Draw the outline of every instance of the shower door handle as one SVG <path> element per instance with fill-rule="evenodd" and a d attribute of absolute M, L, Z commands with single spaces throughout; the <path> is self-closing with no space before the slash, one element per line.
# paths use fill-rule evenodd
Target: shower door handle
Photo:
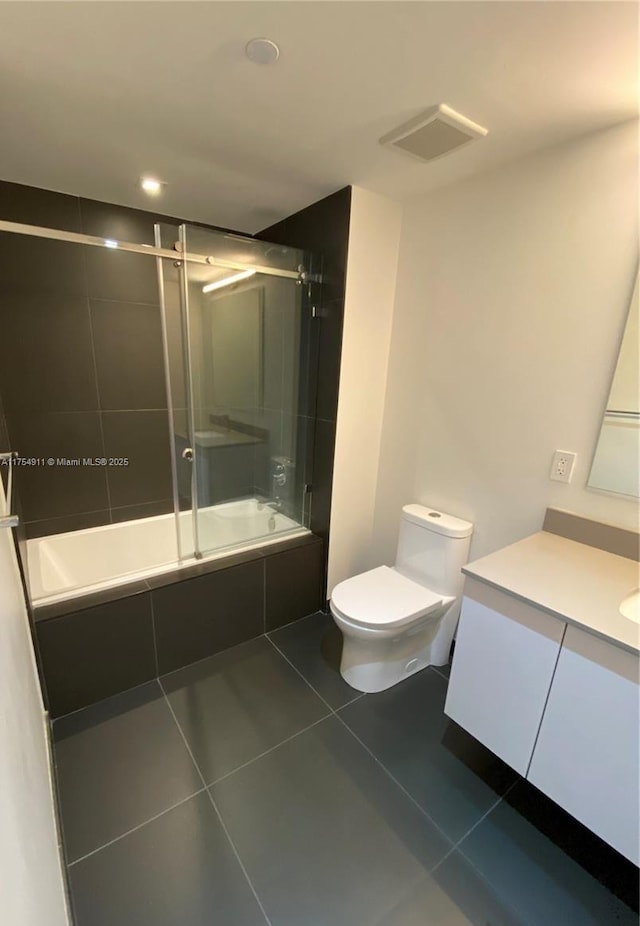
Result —
<path fill-rule="evenodd" d="M 182 457 L 185 461 L 189 462 L 193 462 L 193 448 L 187 447 L 182 453 Z"/>

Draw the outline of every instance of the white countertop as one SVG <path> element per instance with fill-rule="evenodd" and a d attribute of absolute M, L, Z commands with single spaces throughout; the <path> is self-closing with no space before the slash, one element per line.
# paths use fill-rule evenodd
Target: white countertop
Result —
<path fill-rule="evenodd" d="M 466 575 L 514 595 L 568 622 L 600 636 L 632 652 L 640 652 L 640 625 L 619 613 L 619 605 L 626 596 L 639 586 L 640 564 L 629 559 L 549 533 L 542 531 L 468 564 L 462 570 Z"/>
<path fill-rule="evenodd" d="M 211 448 L 234 446 L 244 444 L 254 444 L 260 442 L 260 438 L 254 435 L 251 435 L 231 429 L 227 429 L 222 431 L 210 429 L 208 430 L 198 430 L 194 432 L 195 442 L 198 447 Z"/>

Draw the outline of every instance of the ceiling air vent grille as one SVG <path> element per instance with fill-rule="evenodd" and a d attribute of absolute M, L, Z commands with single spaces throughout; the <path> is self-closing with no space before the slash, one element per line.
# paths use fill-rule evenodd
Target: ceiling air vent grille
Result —
<path fill-rule="evenodd" d="M 423 161 L 431 161 L 448 153 L 476 139 L 482 138 L 488 134 L 488 130 L 465 117 L 444 104 L 438 104 L 380 139 L 380 143 L 400 150 L 411 157 Z"/>

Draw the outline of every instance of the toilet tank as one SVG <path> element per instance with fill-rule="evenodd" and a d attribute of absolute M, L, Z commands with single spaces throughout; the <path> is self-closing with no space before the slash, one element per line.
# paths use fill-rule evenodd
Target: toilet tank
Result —
<path fill-rule="evenodd" d="M 442 512 L 415 504 L 403 506 L 395 567 L 396 571 L 442 595 L 457 596 L 461 594 L 463 582 L 461 567 L 467 562 L 473 525 L 468 522 Z"/>

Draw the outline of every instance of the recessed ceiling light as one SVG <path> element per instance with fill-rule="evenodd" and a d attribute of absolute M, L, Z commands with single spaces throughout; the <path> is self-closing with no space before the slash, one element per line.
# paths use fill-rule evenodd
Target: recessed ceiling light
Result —
<path fill-rule="evenodd" d="M 265 65 L 273 64 L 279 58 L 280 52 L 278 45 L 270 39 L 264 38 L 255 38 L 248 42 L 245 49 L 245 52 L 248 58 L 255 63 Z"/>
<path fill-rule="evenodd" d="M 140 184 L 141 188 L 149 195 L 157 195 L 161 192 L 163 184 L 161 181 L 151 177 L 141 177 Z"/>

